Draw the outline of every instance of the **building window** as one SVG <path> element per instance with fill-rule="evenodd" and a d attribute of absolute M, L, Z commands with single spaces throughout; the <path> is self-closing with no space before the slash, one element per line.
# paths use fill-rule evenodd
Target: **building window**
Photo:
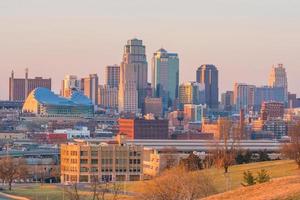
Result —
<path fill-rule="evenodd" d="M 91 164 L 98 164 L 98 159 L 92 159 L 91 162 Z"/>
<path fill-rule="evenodd" d="M 86 151 L 80 151 L 80 156 L 88 156 L 88 152 Z"/>
<path fill-rule="evenodd" d="M 88 159 L 80 159 L 80 164 L 87 164 L 88 163 Z"/>

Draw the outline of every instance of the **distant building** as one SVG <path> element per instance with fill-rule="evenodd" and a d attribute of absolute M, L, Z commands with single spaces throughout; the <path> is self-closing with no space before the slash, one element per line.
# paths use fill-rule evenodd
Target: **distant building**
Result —
<path fill-rule="evenodd" d="M 234 103 L 234 92 L 232 91 L 227 91 L 221 95 L 221 105 L 222 105 L 224 110 L 227 111 L 231 111 L 233 109 Z"/>
<path fill-rule="evenodd" d="M 36 88 L 30 93 L 25 102 L 22 109 L 23 113 L 31 113 L 37 116 L 42 117 L 79 117 L 88 118 L 93 117 L 94 111 L 92 102 L 85 96 L 78 92 L 73 94 L 69 99 L 59 96 L 55 94 L 47 88 Z"/>
<path fill-rule="evenodd" d="M 107 85 L 99 85 L 98 90 L 98 102 L 99 106 L 100 106 L 106 109 L 114 109 L 114 110 L 118 109 L 118 88 L 116 87 L 110 87 Z"/>
<path fill-rule="evenodd" d="M 266 121 L 265 121 L 261 119 L 260 120 L 256 120 L 252 122 L 252 130 L 257 132 L 261 131 L 265 131 L 272 132 L 277 140 L 283 137 L 284 136 L 286 136 L 288 131 L 287 124 L 283 119 L 270 119 Z"/>
<path fill-rule="evenodd" d="M 168 139 L 168 120 L 156 119 L 140 119 L 138 118 L 134 119 L 130 119 L 120 118 L 119 121 L 119 132 L 120 134 L 124 134 L 130 139 Z"/>
<path fill-rule="evenodd" d="M 92 182 L 94 179 L 105 182 L 116 181 L 138 181 L 143 179 L 143 147 L 136 145 L 128 145 L 121 143 L 112 143 L 92 144 L 83 141 L 74 143 L 64 144 L 61 145 L 60 153 L 61 157 L 61 183 L 69 182 L 73 182 L 77 183 L 82 182 Z"/>
<path fill-rule="evenodd" d="M 152 85 L 154 89 L 154 96 L 157 97 L 162 97 L 164 111 L 165 111 L 174 104 L 175 99 L 178 98 L 179 76 L 179 61 L 178 54 L 174 53 L 168 53 L 164 48 L 163 50 L 162 48 L 155 52 L 152 58 Z"/>
<path fill-rule="evenodd" d="M 279 118 L 283 119 L 284 115 L 284 103 L 282 102 L 265 102 L 262 104 L 261 113 L 261 119 L 263 120 L 267 120 L 271 118 Z"/>
<path fill-rule="evenodd" d="M 263 102 L 268 102 L 273 101 L 280 102 L 284 103 L 285 102 L 284 97 L 285 99 L 284 88 L 280 87 L 272 87 L 264 86 L 262 87 L 256 87 L 254 93 L 254 110 L 259 111 Z"/>
<path fill-rule="evenodd" d="M 230 138 L 229 134 L 228 136 L 230 128 L 232 122 L 227 118 L 221 117 L 216 121 L 211 122 L 208 120 L 204 120 L 202 123 L 202 132 L 205 133 L 210 133 L 214 135 L 214 139 L 220 140 L 218 139 L 224 139 L 224 137 Z"/>
<path fill-rule="evenodd" d="M 148 114 L 152 114 L 156 117 L 161 117 L 163 112 L 162 98 L 156 98 L 146 97 L 145 100 L 143 112 L 144 115 Z"/>
<path fill-rule="evenodd" d="M 244 109 L 246 112 L 253 108 L 254 102 L 254 98 L 255 86 L 241 83 L 235 83 L 234 86 L 234 102 L 236 111 L 241 111 L 239 110 Z"/>
<path fill-rule="evenodd" d="M 86 96 L 91 100 L 94 105 L 97 105 L 98 103 L 98 82 L 99 82 L 97 74 L 90 74 L 89 77 L 85 78 L 82 79 L 82 86 L 85 97 Z"/>
<path fill-rule="evenodd" d="M 76 77 L 78 76 L 72 75 L 66 75 L 63 81 L 62 80 L 61 96 L 65 97 L 69 97 L 71 96 L 73 92 L 79 92 L 81 89 L 81 80 Z"/>
<path fill-rule="evenodd" d="M 283 64 L 278 64 L 278 66 L 273 66 L 269 77 L 269 86 L 272 87 L 280 87 L 284 88 L 284 100 L 286 104 L 288 101 L 288 87 L 287 74 L 285 68 L 284 69 Z"/>
<path fill-rule="evenodd" d="M 79 127 L 75 129 L 60 129 L 54 130 L 54 133 L 59 134 L 65 134 L 67 135 L 67 139 L 80 138 L 89 138 L 90 136 L 90 132 L 87 127 Z"/>
<path fill-rule="evenodd" d="M 25 74 L 25 78 L 15 78 L 14 75 L 14 71 L 12 71 L 11 76 L 9 79 L 9 100 L 12 101 L 25 101 L 25 100 L 30 93 L 30 92 L 36 88 L 40 87 L 49 88 L 47 89 L 51 90 L 51 79 L 44 79 L 41 77 L 35 77 L 34 79 L 30 79 L 28 76 L 28 69 L 26 69 Z"/>
<path fill-rule="evenodd" d="M 120 66 L 116 65 L 110 65 L 105 67 L 105 83 L 108 87 L 115 88 L 119 88 L 120 78 Z"/>
<path fill-rule="evenodd" d="M 190 122 L 201 122 L 202 120 L 202 118 L 204 118 L 206 113 L 207 107 L 206 105 L 199 105 L 191 104 L 187 104 L 185 105 L 184 106 L 184 120 Z"/>
<path fill-rule="evenodd" d="M 213 65 L 211 65 L 205 64 L 207 65 L 202 65 L 197 69 L 196 76 L 196 81 L 199 83 L 203 84 L 205 87 L 205 94 L 206 104 L 207 104 L 209 108 L 218 108 L 219 102 L 218 100 L 219 96 L 218 74 L 218 69 Z"/>
<path fill-rule="evenodd" d="M 201 84 L 196 82 L 188 82 L 181 84 L 179 87 L 179 102 L 182 107 L 186 104 L 197 104 L 195 105 L 201 104 L 205 104 L 205 89 L 204 85 Z"/>

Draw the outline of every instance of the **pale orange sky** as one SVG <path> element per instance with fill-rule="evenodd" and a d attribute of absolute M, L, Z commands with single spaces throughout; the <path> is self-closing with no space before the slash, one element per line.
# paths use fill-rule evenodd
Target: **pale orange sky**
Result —
<path fill-rule="evenodd" d="M 284 64 L 287 69 L 290 91 L 300 94 L 299 84 L 300 64 L 299 54 L 300 50 L 300 1 L 294 0 L 213 0 L 209 1 L 199 0 L 166 0 L 162 1 L 156 0 L 113 0 L 109 1 L 93 0 L 78 1 L 74 0 L 10 0 L 0 2 L 0 99 L 8 99 L 8 78 L 13 68 L 17 77 L 24 76 L 24 69 L 28 66 L 31 76 L 51 77 L 53 81 L 53 89 L 58 93 L 61 81 L 66 74 L 72 74 L 80 76 L 86 76 L 91 73 L 97 73 L 103 83 L 104 66 L 111 64 L 120 64 L 122 55 L 123 47 L 127 40 L 136 37 L 143 40 L 146 47 L 149 68 L 152 54 L 162 46 L 169 51 L 178 53 L 180 58 L 180 81 L 195 80 L 195 71 L 198 66 L 205 63 L 215 64 L 220 70 L 220 91 L 231 90 L 235 81 L 260 85 L 267 84 L 270 69 L 272 65 L 280 62 Z"/>

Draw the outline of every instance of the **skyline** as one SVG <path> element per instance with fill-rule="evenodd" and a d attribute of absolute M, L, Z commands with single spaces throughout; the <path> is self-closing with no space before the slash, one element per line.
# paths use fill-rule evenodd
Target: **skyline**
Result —
<path fill-rule="evenodd" d="M 217 66 L 220 76 L 219 87 L 221 93 L 227 90 L 233 90 L 234 81 L 258 85 L 267 85 L 270 71 L 273 64 L 283 63 L 287 71 L 289 86 L 289 91 L 300 95 L 300 91 L 297 87 L 300 64 L 297 53 L 300 52 L 300 29 L 297 25 L 300 18 L 300 13 L 296 13 L 300 3 L 292 0 L 287 2 L 266 0 L 262 2 L 226 1 L 219 0 L 211 2 L 191 0 L 181 11 L 182 2 L 172 1 L 159 2 L 155 0 L 148 3 L 133 0 L 108 2 L 100 1 L 87 1 L 83 3 L 72 1 L 72 9 L 67 9 L 70 1 L 66 0 L 54 2 L 27 0 L 26 4 L 13 0 L 8 2 L 0 2 L 0 22 L 1 28 L 0 67 L 2 72 L 0 76 L 0 99 L 8 99 L 8 79 L 13 69 L 16 77 L 24 77 L 24 69 L 29 67 L 29 77 L 42 76 L 46 78 L 52 78 L 53 90 L 58 93 L 64 76 L 70 74 L 85 77 L 89 74 L 98 73 L 100 83 L 104 83 L 104 69 L 105 65 L 120 64 L 122 60 L 123 46 L 127 40 L 135 37 L 142 40 L 145 45 L 148 64 L 148 82 L 151 82 L 150 69 L 152 54 L 162 47 L 171 52 L 178 53 L 180 64 L 180 83 L 195 80 L 196 69 L 202 64 L 213 64 Z M 132 16 L 131 12 L 135 12 L 136 16 Z M 183 15 L 178 15 L 179 11 Z"/>

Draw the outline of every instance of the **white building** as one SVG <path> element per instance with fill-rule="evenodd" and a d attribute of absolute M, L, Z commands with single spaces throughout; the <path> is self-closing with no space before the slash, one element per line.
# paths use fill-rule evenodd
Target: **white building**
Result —
<path fill-rule="evenodd" d="M 81 89 L 81 81 L 76 77 L 78 76 L 72 75 L 66 75 L 63 81 L 62 80 L 61 96 L 68 97 L 70 97 L 71 96 L 73 91 L 80 91 Z"/>
<path fill-rule="evenodd" d="M 284 89 L 284 93 L 285 97 L 284 98 L 286 103 L 288 100 L 288 87 L 287 74 L 285 68 L 284 69 L 283 64 L 278 64 L 278 66 L 273 66 L 269 77 L 269 86 L 274 87 L 283 87 Z"/>
<path fill-rule="evenodd" d="M 90 132 L 87 127 L 79 127 L 81 128 L 73 129 L 60 129 L 54 130 L 54 134 L 55 133 L 67 134 L 67 139 L 78 138 L 89 138 L 90 136 Z"/>

